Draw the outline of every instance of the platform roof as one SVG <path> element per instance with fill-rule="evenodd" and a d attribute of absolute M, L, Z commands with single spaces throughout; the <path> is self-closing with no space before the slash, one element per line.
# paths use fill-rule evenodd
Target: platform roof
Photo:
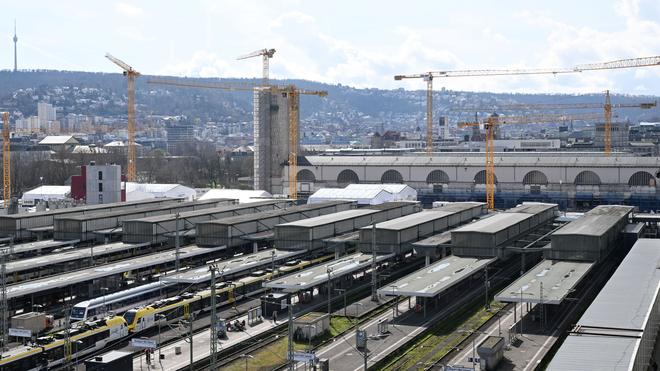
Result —
<path fill-rule="evenodd" d="M 438 247 L 442 245 L 449 244 L 451 243 L 451 231 L 446 231 L 439 234 L 434 235 L 416 242 L 411 243 L 415 247 L 424 247 L 428 248 L 433 247 Z"/>
<path fill-rule="evenodd" d="M 552 260 L 543 260 L 524 275 L 511 284 L 494 297 L 501 302 L 524 302 L 550 304 L 559 305 L 572 290 L 593 267 L 595 263 L 589 262 L 557 261 Z M 540 293 L 541 283 L 543 284 L 543 292 L 542 299 Z"/>
<path fill-rule="evenodd" d="M 495 258 L 482 259 L 469 257 L 449 256 L 445 258 L 404 277 L 378 290 L 380 295 L 395 296 L 409 296 L 434 297 L 473 274 L 483 269 L 489 264 L 495 261 Z"/>
<path fill-rule="evenodd" d="M 60 247 L 68 246 L 73 245 L 80 242 L 80 240 L 57 241 L 53 240 L 41 240 L 43 241 L 38 241 L 19 244 L 15 244 L 13 247 L 13 254 L 19 254 L 31 252 L 37 252 L 41 250 Z M 7 245 L 4 249 L 5 248 L 9 248 Z"/>
<path fill-rule="evenodd" d="M 660 283 L 660 239 L 639 239 L 621 264 L 580 319 L 578 323 L 588 326 L 598 326 L 616 328 L 636 329 L 643 330 L 657 296 Z"/>
<path fill-rule="evenodd" d="M 657 327 L 657 315 L 654 311 L 660 288 L 660 239 L 639 239 L 586 311 L 577 323 L 576 331 L 569 334 L 546 369 L 554 371 L 575 370 L 585 371 L 598 370 L 626 370 L 637 369 L 641 365 L 635 365 L 635 361 L 650 362 L 648 358 L 638 356 L 638 352 L 645 352 L 647 357 L 651 355 L 642 343 L 642 336 L 651 344 L 655 343 Z"/>
<path fill-rule="evenodd" d="M 376 228 L 382 230 L 392 230 L 396 231 L 414 227 L 421 224 L 455 214 L 455 212 L 450 212 L 439 209 L 433 209 L 429 210 L 425 210 L 421 212 L 407 215 L 398 218 L 392 219 L 382 222 L 376 224 Z M 362 227 L 362 229 L 372 229 L 372 226 Z"/>
<path fill-rule="evenodd" d="M 613 371 L 628 371 L 632 369 L 631 361 L 634 357 L 639 339 L 632 337 L 596 336 L 568 336 L 563 342 L 561 347 L 555 355 L 546 370 L 551 371 L 600 371 L 604 370 Z"/>
<path fill-rule="evenodd" d="M 377 213 L 379 211 L 372 209 L 353 209 L 320 216 L 297 221 L 281 224 L 277 226 L 291 226 L 307 228 L 311 228 L 322 225 L 331 224 L 340 221 L 359 217 Z"/>
<path fill-rule="evenodd" d="M 553 233 L 553 236 L 568 235 L 602 236 L 606 233 L 624 217 L 631 212 L 634 208 L 630 206 L 612 205 L 601 205 L 584 214 L 581 218 L 576 219 Z"/>
<path fill-rule="evenodd" d="M 174 261 L 175 259 L 175 250 L 169 250 L 162 252 L 156 253 L 119 261 L 111 263 L 76 271 L 69 272 L 54 276 L 32 280 L 10 285 L 7 288 L 7 296 L 9 299 L 23 296 L 54 289 L 65 287 L 92 280 L 117 274 Z M 212 253 L 224 249 L 222 248 L 202 248 L 195 245 L 191 245 L 180 248 L 180 257 L 183 259 Z"/>
<path fill-rule="evenodd" d="M 142 247 L 149 246 L 149 243 L 133 244 L 129 244 L 121 242 L 117 242 L 108 244 L 82 248 L 77 248 L 61 252 L 52 253 L 30 258 L 11 261 L 6 263 L 6 269 L 7 273 L 21 272 L 28 270 L 34 270 L 43 267 L 89 258 L 93 254 L 94 258 Z"/>
<path fill-rule="evenodd" d="M 516 224 L 527 219 L 533 218 L 535 214 L 506 212 L 493 215 L 455 229 L 452 232 L 472 232 L 492 234 L 499 232 Z"/>
<path fill-rule="evenodd" d="M 303 290 L 311 288 L 324 283 L 328 281 L 328 268 L 332 269 L 331 278 L 335 278 L 352 273 L 370 266 L 372 262 L 372 254 L 357 253 L 339 258 L 323 264 L 312 267 L 299 272 L 293 273 L 263 284 L 264 287 L 285 289 L 290 290 Z M 393 253 L 386 255 L 378 255 L 375 261 L 380 262 L 394 257 Z"/>
<path fill-rule="evenodd" d="M 223 274 L 228 275 L 236 274 L 245 271 L 258 267 L 269 265 L 273 260 L 278 261 L 291 259 L 306 254 L 305 250 L 293 251 L 285 251 L 274 249 L 268 249 L 252 254 L 242 255 L 233 257 L 229 259 L 215 262 L 218 269 L 222 269 Z M 181 273 L 164 277 L 160 280 L 163 282 L 176 283 L 186 283 L 195 284 L 212 280 L 209 270 L 210 265 L 204 265 Z"/>

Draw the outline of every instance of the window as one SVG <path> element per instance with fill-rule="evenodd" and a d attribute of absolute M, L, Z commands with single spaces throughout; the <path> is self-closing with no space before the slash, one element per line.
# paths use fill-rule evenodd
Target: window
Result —
<path fill-rule="evenodd" d="M 102 171 L 98 171 L 98 180 L 103 180 L 103 173 Z"/>
<path fill-rule="evenodd" d="M 103 183 L 99 183 L 98 186 L 98 190 L 99 192 L 103 192 Z"/>
<path fill-rule="evenodd" d="M 103 203 L 103 194 L 100 194 L 98 195 L 99 203 Z"/>

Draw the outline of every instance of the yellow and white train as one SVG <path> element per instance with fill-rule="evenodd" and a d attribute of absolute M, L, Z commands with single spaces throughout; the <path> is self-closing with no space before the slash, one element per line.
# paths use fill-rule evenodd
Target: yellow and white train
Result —
<path fill-rule="evenodd" d="M 75 360 L 105 347 L 111 343 L 156 326 L 159 322 L 163 323 L 188 317 L 190 313 L 197 314 L 210 309 L 211 289 L 206 289 L 192 293 L 187 293 L 156 301 L 148 305 L 129 310 L 122 316 L 114 316 L 88 322 L 78 322 L 73 324 L 67 342 L 65 329 L 37 339 L 36 343 L 13 348 L 1 355 L 0 362 L 0 371 L 44 370 L 61 365 L 67 360 Z M 330 259 L 330 255 L 307 261 L 293 261 L 282 266 L 275 272 L 257 271 L 238 280 L 222 282 L 216 285 L 216 302 L 218 306 L 230 304 L 244 297 L 253 297 L 265 291 L 261 284 L 277 275 L 293 272 Z"/>

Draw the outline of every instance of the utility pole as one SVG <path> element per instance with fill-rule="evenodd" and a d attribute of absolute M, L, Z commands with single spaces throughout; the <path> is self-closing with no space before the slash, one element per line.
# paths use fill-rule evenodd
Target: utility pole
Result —
<path fill-rule="evenodd" d="M 377 287 L 377 281 L 376 248 L 376 224 L 375 221 L 372 225 L 372 245 L 371 243 L 372 251 L 372 281 L 371 300 L 374 302 L 378 302 Z"/>
<path fill-rule="evenodd" d="M 211 275 L 211 316 L 210 339 L 211 348 L 210 350 L 211 354 L 210 361 L 210 369 L 213 371 L 217 369 L 217 334 L 216 291 L 216 267 L 213 263 L 209 268 Z"/>
<path fill-rule="evenodd" d="M 175 224 L 176 222 L 175 231 L 175 270 L 178 272 L 180 269 L 180 251 L 179 230 L 179 222 L 180 214 L 178 211 L 175 216 Z"/>
<path fill-rule="evenodd" d="M 289 300 L 288 309 L 288 363 L 289 367 L 287 368 L 291 371 L 294 371 L 294 367 L 295 363 L 293 359 L 293 354 L 294 350 L 293 343 L 293 313 L 291 300 Z"/>

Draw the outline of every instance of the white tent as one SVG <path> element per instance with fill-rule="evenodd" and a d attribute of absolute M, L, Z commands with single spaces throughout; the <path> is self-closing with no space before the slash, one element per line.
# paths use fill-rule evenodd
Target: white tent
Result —
<path fill-rule="evenodd" d="M 237 199 L 241 204 L 261 201 L 266 198 L 271 198 L 272 194 L 263 190 L 251 190 L 229 189 L 211 189 L 198 199 L 203 200 L 224 198 L 233 199 Z"/>
<path fill-rule="evenodd" d="M 333 200 L 354 200 L 360 205 L 376 205 L 388 202 L 394 201 L 393 195 L 388 191 L 381 189 L 359 189 L 337 188 L 322 188 L 318 190 L 308 198 L 308 204 L 313 204 Z"/>
<path fill-rule="evenodd" d="M 394 201 L 417 201 L 417 191 L 413 188 L 405 184 L 350 184 L 344 188 L 350 190 L 384 190 L 392 194 Z"/>
<path fill-rule="evenodd" d="M 178 197 L 182 197 L 189 201 L 193 200 L 197 192 L 192 188 L 177 184 L 152 184 L 144 183 L 126 182 L 126 201 L 132 201 L 153 198 Z"/>
<path fill-rule="evenodd" d="M 21 199 L 21 203 L 24 205 L 33 205 L 39 200 L 49 201 L 56 200 L 62 200 L 70 197 L 71 187 L 69 186 L 43 185 L 32 190 L 28 191 L 24 193 Z"/>

